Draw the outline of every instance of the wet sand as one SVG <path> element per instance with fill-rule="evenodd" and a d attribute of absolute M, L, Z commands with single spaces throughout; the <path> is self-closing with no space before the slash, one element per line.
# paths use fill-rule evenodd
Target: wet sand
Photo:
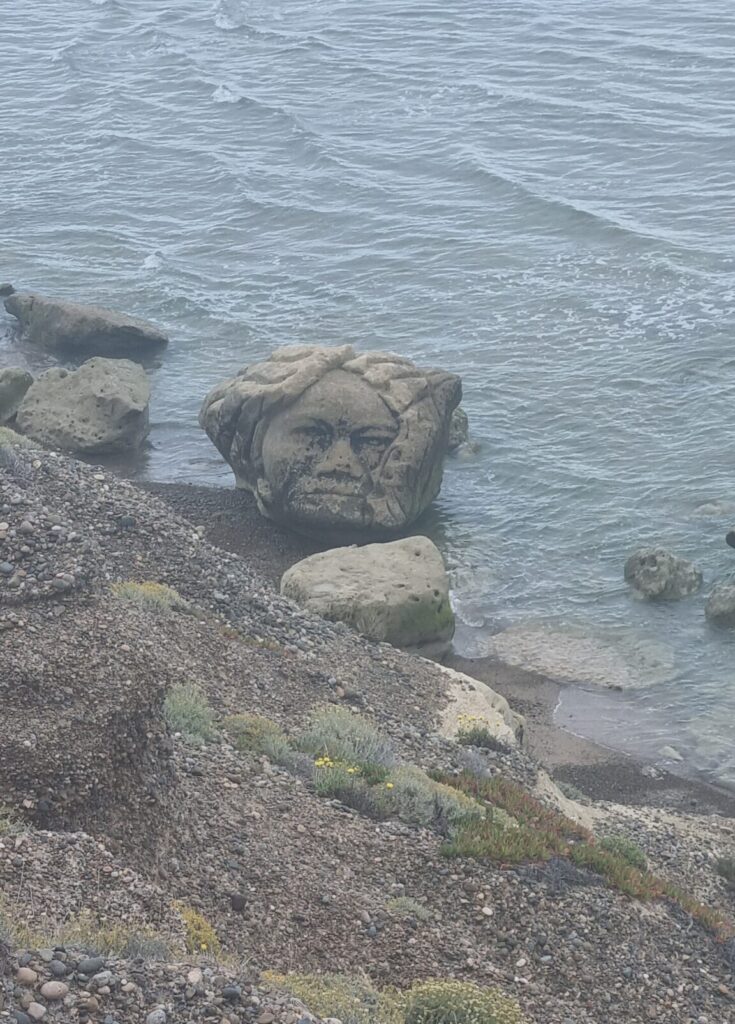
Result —
<path fill-rule="evenodd" d="M 444 663 L 486 683 L 507 698 L 513 707 L 527 718 L 526 742 L 532 755 L 548 768 L 557 781 L 568 783 L 595 800 L 608 800 L 625 804 L 655 806 L 716 813 L 735 817 L 735 793 L 702 780 L 679 776 L 578 736 L 559 725 L 553 718 L 562 688 L 552 680 L 490 659 L 469 659 L 450 653 Z M 283 572 L 298 560 L 330 546 L 299 535 L 264 519 L 258 512 L 251 494 L 231 488 L 212 488 L 193 485 L 144 482 L 138 485 L 161 498 L 176 512 L 204 529 L 209 542 L 241 556 L 277 589 Z"/>

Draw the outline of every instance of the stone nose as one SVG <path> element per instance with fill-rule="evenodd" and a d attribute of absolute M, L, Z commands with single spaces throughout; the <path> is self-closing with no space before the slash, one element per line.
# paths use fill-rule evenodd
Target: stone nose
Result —
<path fill-rule="evenodd" d="M 360 463 L 347 440 L 342 439 L 335 442 L 328 450 L 319 464 L 315 468 L 315 475 L 345 475 L 357 478 L 363 476 L 363 470 Z"/>

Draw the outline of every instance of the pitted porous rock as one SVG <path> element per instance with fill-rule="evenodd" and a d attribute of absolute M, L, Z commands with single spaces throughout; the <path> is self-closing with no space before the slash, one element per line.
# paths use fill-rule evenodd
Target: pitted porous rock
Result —
<path fill-rule="evenodd" d="M 446 651 L 454 634 L 455 620 L 449 597 L 449 583 L 441 553 L 428 538 L 420 536 L 392 542 L 333 549 L 313 555 L 295 564 L 283 575 L 281 593 L 303 607 L 328 619 L 345 622 L 372 639 L 387 642 L 399 647 L 433 655 Z"/>
<path fill-rule="evenodd" d="M 26 392 L 17 414 L 17 425 L 19 431 L 50 447 L 87 454 L 115 452 L 138 448 L 148 434 L 150 387 L 145 372 L 141 366 L 129 360 L 92 358 L 75 371 L 55 367 L 40 375 Z"/>
<path fill-rule="evenodd" d="M 625 580 L 640 596 L 648 599 L 675 600 L 691 595 L 700 589 L 703 577 L 701 572 L 689 561 L 679 557 L 661 548 L 644 548 L 636 551 L 626 561 L 624 571 Z"/>
<path fill-rule="evenodd" d="M 439 493 L 452 413 L 461 399 L 461 382 L 456 375 L 438 370 L 422 370 L 405 358 L 377 352 L 357 355 L 350 345 L 337 348 L 303 346 L 278 349 L 267 361 L 247 367 L 234 378 L 215 387 L 204 400 L 199 423 L 233 469 L 238 485 L 252 491 L 263 515 L 307 532 L 339 532 L 358 535 L 391 533 L 415 521 Z"/>

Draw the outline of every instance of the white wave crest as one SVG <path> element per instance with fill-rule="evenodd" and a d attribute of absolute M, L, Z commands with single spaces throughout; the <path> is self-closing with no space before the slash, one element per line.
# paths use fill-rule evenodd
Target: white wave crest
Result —
<path fill-rule="evenodd" d="M 235 88 L 223 83 L 217 87 L 212 96 L 214 102 L 222 104 L 231 104 L 238 103 L 244 96 Z"/>
<path fill-rule="evenodd" d="M 219 0 L 214 9 L 214 22 L 216 27 L 226 31 L 231 31 L 242 27 L 244 20 L 244 15 L 241 9 L 241 5 L 235 0 Z"/>
<path fill-rule="evenodd" d="M 146 256 L 141 265 L 140 269 L 148 271 L 154 271 L 160 269 L 163 264 L 163 258 L 160 252 L 155 251 Z"/>

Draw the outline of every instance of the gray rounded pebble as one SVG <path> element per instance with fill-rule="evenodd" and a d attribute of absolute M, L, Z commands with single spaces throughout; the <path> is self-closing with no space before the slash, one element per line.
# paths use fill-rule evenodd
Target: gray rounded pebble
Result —
<path fill-rule="evenodd" d="M 78 972 L 88 975 L 92 975 L 98 973 L 104 969 L 105 965 L 105 959 L 101 957 L 82 959 L 77 966 Z"/>
<path fill-rule="evenodd" d="M 167 1016 L 165 1010 L 159 1007 L 149 1013 L 146 1018 L 145 1024 L 167 1024 Z"/>

